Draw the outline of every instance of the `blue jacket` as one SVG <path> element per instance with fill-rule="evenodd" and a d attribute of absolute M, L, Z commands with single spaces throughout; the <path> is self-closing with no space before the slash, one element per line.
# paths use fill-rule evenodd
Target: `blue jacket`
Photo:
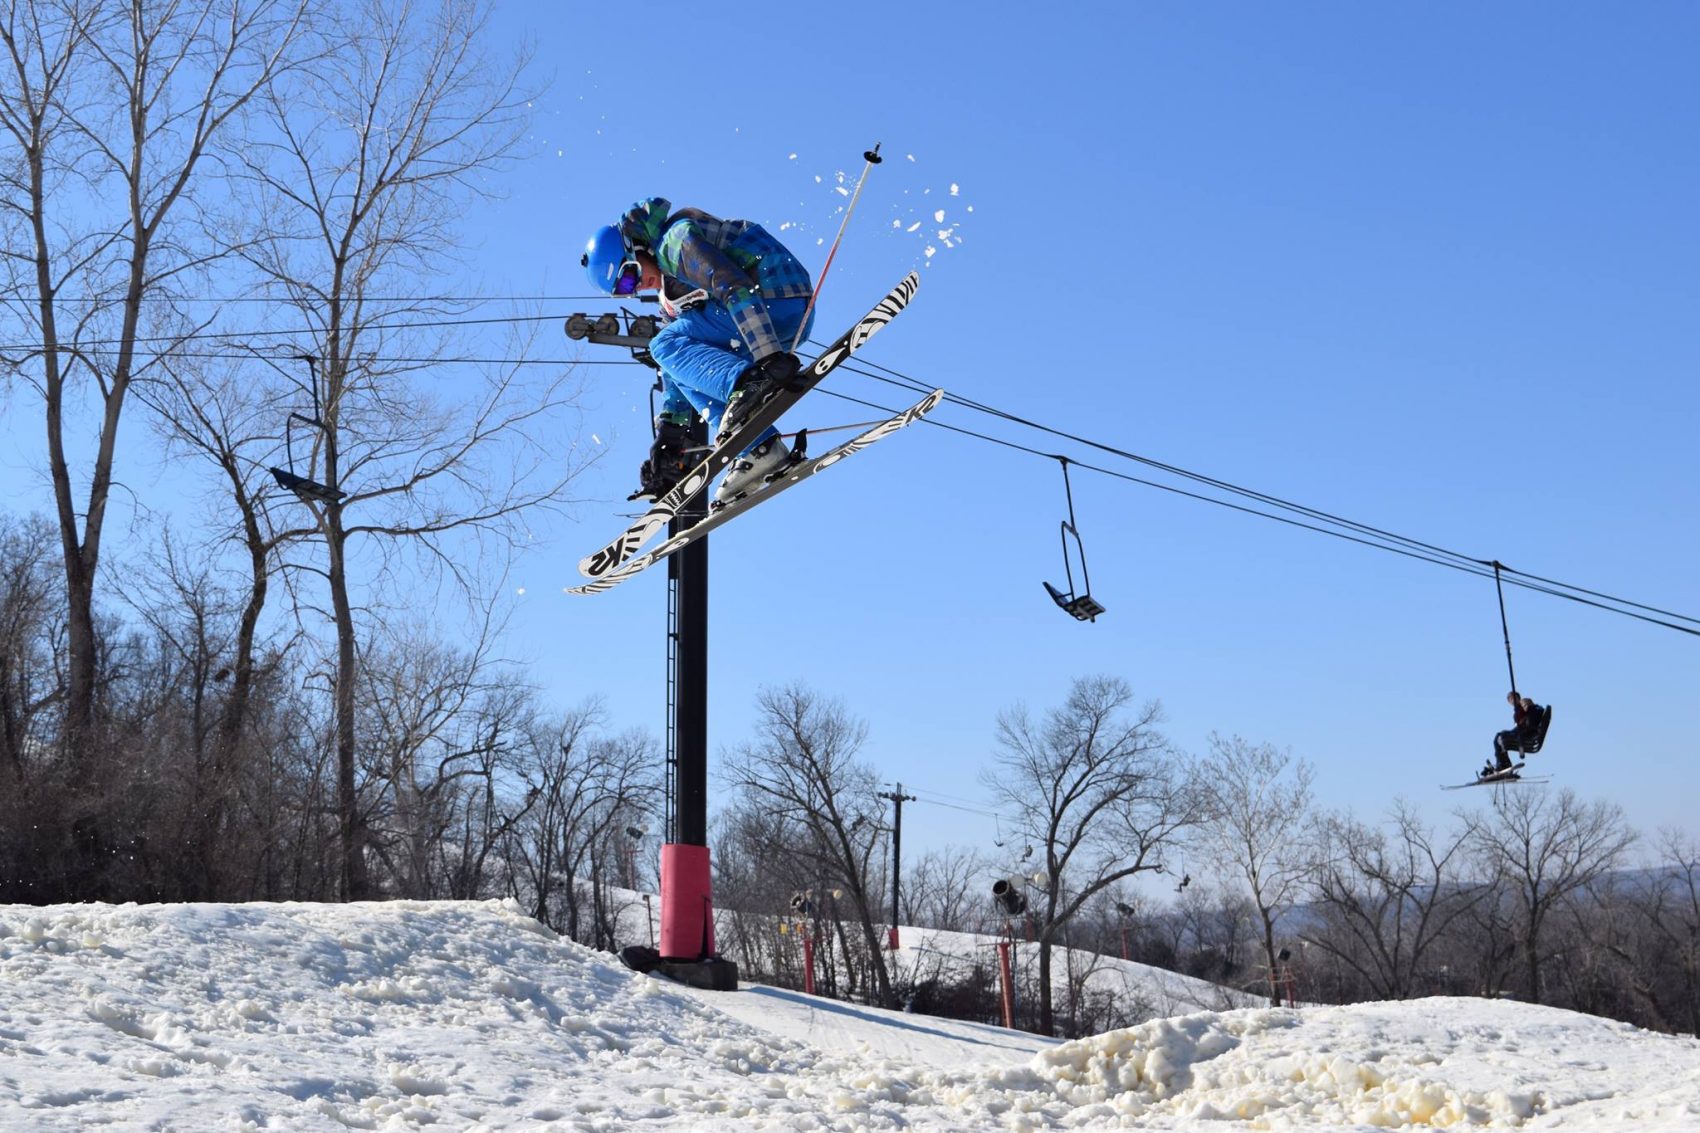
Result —
<path fill-rule="evenodd" d="M 651 197 L 634 205 L 621 219 L 621 233 L 632 247 L 649 251 L 665 276 L 706 293 L 708 299 L 727 310 L 754 360 L 789 348 L 778 340 L 764 300 L 805 298 L 813 292 L 809 274 L 788 249 L 758 224 L 741 220 L 724 220 L 697 209 L 684 208 L 672 213 L 669 200 Z"/>

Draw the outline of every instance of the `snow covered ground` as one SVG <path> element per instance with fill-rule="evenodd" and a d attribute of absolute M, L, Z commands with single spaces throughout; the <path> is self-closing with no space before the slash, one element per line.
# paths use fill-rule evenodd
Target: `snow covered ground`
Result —
<path fill-rule="evenodd" d="M 1472 1127 L 1614 1131 L 1700 1129 L 1700 1043 L 1554 1009 L 1465 998 L 1333 1008 L 1202 1010 L 1071 1043 L 749 987 L 715 996 L 629 973 L 609 958 L 563 941 L 504 902 L 398 904 L 0 907 L 0 1130 L 496 1130 L 896 1130 L 933 1131 L 1149 1128 L 1178 1130 Z"/>

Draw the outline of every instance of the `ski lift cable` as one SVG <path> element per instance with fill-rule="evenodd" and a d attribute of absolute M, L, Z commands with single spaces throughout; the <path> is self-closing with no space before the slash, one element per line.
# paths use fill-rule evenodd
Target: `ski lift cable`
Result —
<path fill-rule="evenodd" d="M 1018 424 L 1072 440 L 1201 483 L 1383 539 L 1390 540 L 1450 559 L 1454 558 L 1485 567 L 1491 564 L 1487 560 L 1475 559 L 1431 544 L 1340 517 L 1327 512 L 1161 462 L 1051 428 L 971 399 L 952 394 L 946 397 L 950 402 Z M 449 358 L 395 358 L 380 359 L 385 362 L 397 364 L 440 364 L 451 363 L 505 365 L 529 364 L 544 365 L 632 365 L 637 364 L 627 360 L 485 358 L 471 357 Z M 1621 598 L 1598 591 L 1508 568 L 1504 571 L 1566 591 L 1572 591 L 1619 606 L 1624 606 L 1700 626 L 1700 619 L 1651 605 Z M 923 384 L 891 368 L 869 362 L 845 363 L 845 371 L 915 390 L 923 389 Z M 247 354 L 219 351 L 181 352 L 183 356 L 209 359 L 246 360 L 258 353 L 250 346 Z M 204 332 L 161 341 L 187 341 L 209 337 L 225 337 L 236 332 Z M 460 325 L 459 321 L 449 321 L 391 325 L 390 329 L 411 326 L 422 327 Z M 981 439 L 996 440 L 985 435 L 949 426 L 934 420 L 927 422 L 937 427 L 950 428 Z M 1169 486 L 1135 478 L 1127 478 L 1137 483 L 1177 491 Z M 284 332 L 254 331 L 247 335 L 308 332 Z M 1114 475 L 1107 470 L 1082 464 L 1091 470 Z M 469 320 L 473 322 L 505 322 L 513 320 Z M 91 349 L 90 353 L 114 353 L 110 350 Z M 1656 618 L 1646 618 L 1651 624 L 1665 625 Z M 1281 518 L 1252 510 L 1251 514 L 1261 514 L 1268 518 Z M 1024 446 L 1010 445 L 1025 451 L 1037 452 Z M 1206 497 L 1192 496 L 1212 502 L 1223 503 Z M 88 349 L 94 343 L 87 343 L 78 348 Z M 1439 562 L 1418 554 L 1424 561 Z M 1614 606 L 1599 606 L 1604 610 Z"/>
<path fill-rule="evenodd" d="M 1508 575 L 1517 575 L 1548 586 L 1558 587 L 1597 598 L 1683 621 L 1700 624 L 1700 618 L 1693 617 L 1626 599 L 1618 598 L 1582 587 L 1545 578 L 1498 563 L 1483 562 L 1483 565 L 1496 565 Z"/>
<path fill-rule="evenodd" d="M 950 800 L 954 802 L 966 805 L 979 805 L 983 800 L 973 797 L 956 795 L 949 792 L 926 787 L 917 787 L 913 784 L 909 784 L 908 790 L 921 790 L 937 799 Z"/>
<path fill-rule="evenodd" d="M 1387 550 L 1391 550 L 1424 561 L 1460 569 L 1467 563 L 1484 568 L 1491 566 L 1490 560 L 1476 559 L 1414 539 L 1334 516 L 1322 510 L 1292 503 L 1276 497 L 1127 453 L 1114 447 L 1082 439 L 1082 443 L 1212 486 L 1361 532 L 1379 539 L 1387 539 L 1431 553 L 1415 554 L 1377 542 L 1357 538 L 1209 497 L 1187 492 L 1169 485 L 1123 474 L 1075 461 L 1080 467 L 1140 484 L 1226 507 Z M 1659 617 L 1639 618 L 1655 625 L 1684 629 L 1659 620 L 1665 618 L 1700 626 L 1700 618 L 1507 567 L 1503 571 L 1531 582 L 1508 579 L 1514 584 L 1611 612 L 1638 617 L 1630 610 L 1639 610 Z M 629 360 L 459 357 L 455 358 L 383 357 L 380 361 L 393 364 L 439 365 L 452 363 L 499 365 L 639 365 Z M 967 398 L 947 394 L 947 401 L 1071 439 L 1071 435 L 1026 420 Z M 1029 447 L 930 419 L 925 423 L 1038 455 L 1055 456 Z M 841 367 L 847 371 L 911 389 L 922 389 L 923 385 L 899 374 L 900 380 L 883 377 L 848 363 Z M 221 351 L 185 352 L 181 356 L 209 359 L 248 360 L 255 354 Z M 863 401 L 865 405 L 889 412 L 885 407 Z M 90 353 L 115 353 L 115 350 L 91 350 Z M 1590 602 L 1576 595 L 1584 595 L 1601 601 Z M 822 390 L 834 396 L 844 396 L 829 390 Z"/>
<path fill-rule="evenodd" d="M 1187 489 L 1072 459 L 1074 466 L 1107 476 L 1296 527 L 1483 577 L 1490 577 L 1492 573 L 1478 565 L 1478 560 L 1466 559 L 1462 561 L 1440 558 L 1309 523 L 1196 492 Z M 1055 455 L 1023 444 L 928 418 L 921 423 L 1047 459 L 1055 459 Z M 829 389 L 821 389 L 817 392 L 880 410 L 884 406 Z M 1542 589 L 1513 580 L 1513 584 Z"/>
<path fill-rule="evenodd" d="M 1158 461 L 1151 460 L 1112 446 L 1099 443 L 1039 424 L 965 398 L 960 398 L 954 395 L 948 395 L 946 400 L 1054 435 L 1077 441 L 1110 453 L 1202 483 L 1315 518 L 1372 536 L 1393 541 L 1456 561 L 1457 566 L 1474 565 L 1485 569 L 1491 566 L 1491 561 L 1476 558 L 1422 541 L 1351 520 L 1305 505 L 1297 504 L 1269 494 L 1246 488 Z M 1601 592 L 1534 575 L 1507 567 L 1505 571 L 1567 591 L 1572 591 L 1605 601 L 1631 607 L 1678 620 L 1700 625 L 1699 618 L 1620 598 Z M 878 364 L 858 360 L 853 363 L 846 363 L 842 368 L 848 372 L 856 373 L 903 387 L 919 389 L 921 385 L 908 376 Z M 897 376 L 891 379 L 867 371 L 868 366 Z M 1112 475 L 1118 475 L 1096 466 L 1077 463 L 1079 466 Z M 1137 478 L 1132 478 L 1134 482 L 1167 488 L 1167 485 L 1155 485 Z M 935 419 L 928 422 L 936 427 L 949 427 Z M 1666 624 L 1655 619 L 1644 619 L 1656 624 Z M 1029 449 L 1039 455 L 1053 455 Z M 1566 593 L 1558 596 L 1573 597 Z M 1012 447 L 1025 448 L 1025 446 L 1013 445 Z M 1600 606 L 1606 610 L 1613 607 Z M 1627 614 L 1628 611 L 1613 611 Z M 1455 565 L 1451 563 L 1444 563 L 1440 565 Z M 1542 592 L 1555 593 L 1550 590 Z"/>
<path fill-rule="evenodd" d="M 949 402 L 1080 443 L 1174 475 L 1372 536 L 1365 539 L 1156 482 L 1075 461 L 1082 468 L 1365 545 L 1469 573 L 1486 575 L 1486 561 L 1338 516 L 1071 434 L 967 398 L 948 394 Z M 1699 618 L 1505 567 L 1508 583 L 1697 636 L 1700 631 L 1663 620 L 1667 618 L 1700 626 Z M 452 363 L 502 365 L 638 365 L 633 360 L 549 359 L 478 357 L 383 357 L 378 360 L 392 364 L 442 365 Z M 864 361 L 842 367 L 847 371 L 912 390 L 922 388 L 915 380 L 889 367 Z M 931 419 L 924 423 L 1040 456 L 1052 454 Z M 372 329 L 404 329 L 515 321 L 511 319 L 482 319 L 378 325 Z M 227 360 L 252 360 L 252 354 L 223 350 L 195 352 L 179 351 L 180 356 Z M 157 341 L 182 342 L 235 336 L 238 332 L 205 332 L 162 338 Z M 242 336 L 312 333 L 307 327 L 292 331 L 241 331 Z M 90 342 L 74 347 L 92 353 L 118 353 L 117 348 L 102 349 Z M 527 321 L 553 319 L 559 316 L 538 316 Z"/>
<path fill-rule="evenodd" d="M 1265 519 L 1482 578 L 1493 577 L 1485 561 L 1437 548 L 1437 553 L 1425 553 L 1426 544 L 1410 540 L 1400 540 L 1407 545 L 1393 545 L 1368 536 L 1335 529 L 1089 463 L 1071 460 L 1075 467 Z M 1700 629 L 1634 611 L 1655 608 L 1516 571 L 1522 577 L 1506 577 L 1505 583 L 1699 637 Z M 919 423 L 1047 459 L 1055 459 L 1055 454 L 1013 441 L 930 418 Z M 823 387 L 816 392 L 881 411 L 892 412 L 882 405 Z M 1671 618 L 1700 624 L 1700 620 L 1679 614 L 1668 614 Z"/>
<path fill-rule="evenodd" d="M 1012 821 L 1008 816 L 978 808 L 944 801 L 939 799 L 918 795 L 917 801 L 946 808 L 991 818 L 996 822 Z"/>
<path fill-rule="evenodd" d="M 1241 486 L 1044 425 L 1026 418 L 957 395 L 947 394 L 946 400 L 1007 421 L 1066 439 L 1190 480 L 1381 538 L 1396 541 L 1440 555 L 1474 562 L 1480 561 L 1468 556 L 1253 489 Z M 850 372 L 915 389 L 921 388 L 915 380 L 874 362 L 845 363 L 842 368 Z M 884 370 L 902 381 L 869 372 L 869 368 Z"/>

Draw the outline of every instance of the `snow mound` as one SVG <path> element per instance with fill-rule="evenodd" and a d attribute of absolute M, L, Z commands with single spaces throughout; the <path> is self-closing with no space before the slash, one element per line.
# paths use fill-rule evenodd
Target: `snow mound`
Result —
<path fill-rule="evenodd" d="M 1267 1008 L 1183 1015 L 1072 1042 L 1035 1056 L 1027 1068 L 988 1075 L 989 1089 L 1053 1093 L 1058 1103 L 1037 1106 L 1057 1128 L 1095 1120 L 1154 1128 L 1219 1128 L 1222 1121 L 1246 1122 L 1253 1128 L 1465 1128 L 1692 1129 L 1700 1126 L 1700 1091 L 1692 1077 L 1700 1061 L 1700 1043 L 1576 1013 L 1499 1001 L 1439 997 L 1420 1001 L 1297 1010 Z"/>
<path fill-rule="evenodd" d="M 1573 1013 L 1502 1002 L 1450 999 L 1293 1010 L 1254 1008 L 1185 1014 L 1070 1043 L 752 987 L 719 996 L 632 974 L 607 957 L 558 938 L 510 903 L 390 902 L 352 905 L 0 906 L 0 1129 L 341 1130 L 908 1130 L 1175 1129 L 1500 1128 L 1670 1131 L 1700 1129 L 1700 1043 Z"/>

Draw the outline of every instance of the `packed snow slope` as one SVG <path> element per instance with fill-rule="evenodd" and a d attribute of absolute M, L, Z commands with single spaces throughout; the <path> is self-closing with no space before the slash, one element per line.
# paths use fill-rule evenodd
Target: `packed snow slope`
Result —
<path fill-rule="evenodd" d="M 1700 1129 L 1700 1042 L 1557 1010 L 1467 998 L 1296 1010 L 1256 1008 L 1186 1014 L 1064 1045 L 992 1028 L 869 1009 L 758 987 L 713 996 L 630 973 L 609 958 L 560 939 L 507 903 L 393 903 L 350 905 L 0 906 L 0 1130 L 243 1130 L 874 1130 L 951 1131 L 1142 1128 L 1171 1130 L 1478 1127 L 1604 1131 Z"/>

